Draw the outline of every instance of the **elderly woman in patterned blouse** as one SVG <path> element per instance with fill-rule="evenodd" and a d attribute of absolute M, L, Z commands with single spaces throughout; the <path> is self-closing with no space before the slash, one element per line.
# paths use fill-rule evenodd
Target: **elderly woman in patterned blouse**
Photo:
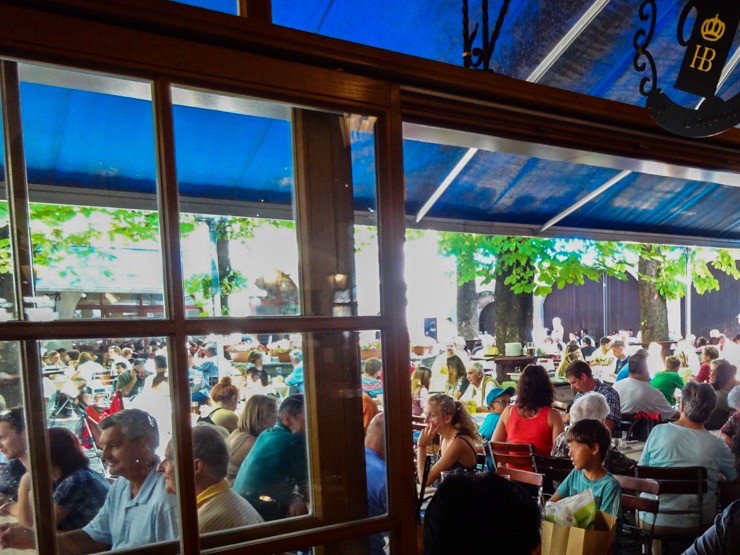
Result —
<path fill-rule="evenodd" d="M 602 394 L 595 392 L 589 392 L 576 399 L 570 410 L 570 425 L 574 424 L 580 420 L 589 419 L 597 420 L 603 423 L 610 412 L 606 399 Z M 631 474 L 636 462 L 617 450 L 615 447 L 610 447 L 603 465 L 607 471 L 613 474 Z M 560 458 L 569 458 L 569 449 L 566 437 L 566 430 L 559 435 L 554 444 L 551 455 Z"/>

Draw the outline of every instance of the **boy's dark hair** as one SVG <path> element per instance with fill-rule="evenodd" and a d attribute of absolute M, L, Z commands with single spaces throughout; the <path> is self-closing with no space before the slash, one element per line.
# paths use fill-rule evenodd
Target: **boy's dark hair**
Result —
<path fill-rule="evenodd" d="M 463 553 L 490 553 L 494 544 L 496 553 L 511 555 L 528 555 L 541 543 L 540 528 L 541 515 L 537 504 L 530 494 L 517 484 L 487 471 L 481 474 L 453 474 L 444 480 L 429 504 L 424 519 L 423 555 L 455 555 Z M 480 522 L 486 522 L 485 526 L 479 526 Z"/>
<path fill-rule="evenodd" d="M 607 345 L 611 343 L 611 339 L 608 337 L 602 337 L 599 341 L 600 346 L 602 346 Z"/>
<path fill-rule="evenodd" d="M 603 463 L 611 443 L 611 434 L 608 428 L 600 421 L 591 419 L 585 419 L 579 421 L 569 428 L 565 435 L 568 442 L 576 442 L 584 444 L 590 447 L 597 445 L 599 446 L 599 455 Z"/>

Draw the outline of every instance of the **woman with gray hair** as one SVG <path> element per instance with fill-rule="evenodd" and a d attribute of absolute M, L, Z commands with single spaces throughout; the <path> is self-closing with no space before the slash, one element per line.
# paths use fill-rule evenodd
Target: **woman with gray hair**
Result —
<path fill-rule="evenodd" d="M 657 516 L 655 522 L 657 533 L 688 533 L 695 528 L 698 533 L 711 524 L 716 515 L 717 503 L 717 482 L 721 473 L 727 481 L 734 481 L 737 477 L 734 458 L 729 449 L 720 438 L 713 435 L 703 427 L 716 405 L 716 395 L 712 385 L 690 382 L 682 390 L 680 417 L 677 421 L 656 426 L 649 435 L 639 464 L 643 466 L 664 467 L 701 466 L 706 467 L 708 484 L 701 509 L 701 522 L 679 514 L 666 514 L 662 511 L 699 509 L 695 495 L 660 495 L 660 512 Z M 641 514 L 641 519 L 648 525 L 652 524 L 652 514 Z"/>
<path fill-rule="evenodd" d="M 605 397 L 600 393 L 593 391 L 587 393 L 576 399 L 570 410 L 570 426 L 581 420 L 592 419 L 604 423 L 610 412 L 610 409 Z M 636 462 L 617 450 L 616 446 L 610 448 L 604 461 L 605 470 L 613 474 L 632 474 Z M 553 446 L 551 456 L 559 458 L 568 458 L 570 453 L 566 437 L 567 429 L 559 435 Z"/>

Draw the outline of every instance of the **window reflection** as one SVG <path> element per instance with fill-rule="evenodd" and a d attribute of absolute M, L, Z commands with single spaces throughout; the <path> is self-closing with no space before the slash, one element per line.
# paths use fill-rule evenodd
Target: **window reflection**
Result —
<path fill-rule="evenodd" d="M 11 525 L 10 539 L 20 547 L 34 550 L 34 519 L 32 502 L 31 461 L 31 453 L 28 445 L 26 417 L 20 380 L 20 353 L 19 344 L 14 342 L 0 342 L 0 525 Z"/>
<path fill-rule="evenodd" d="M 203 533 L 307 514 L 310 506 L 310 495 L 306 438 L 306 412 L 303 394 L 303 340 L 300 334 L 259 337 L 248 334 L 233 334 L 229 336 L 213 335 L 191 340 L 192 365 L 191 372 L 194 430 L 194 460 L 203 460 L 207 456 L 212 457 L 202 464 L 207 469 L 202 476 L 196 471 L 196 491 L 199 501 L 199 530 Z M 220 436 L 200 430 L 203 427 L 218 430 Z"/>

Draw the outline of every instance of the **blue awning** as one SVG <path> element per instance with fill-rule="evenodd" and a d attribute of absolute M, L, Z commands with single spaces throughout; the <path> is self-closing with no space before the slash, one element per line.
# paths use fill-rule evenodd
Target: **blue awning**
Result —
<path fill-rule="evenodd" d="M 147 94 L 113 94 L 43 78 L 44 68 L 35 67 L 34 78 L 21 84 L 22 119 L 28 178 L 32 186 L 51 192 L 56 188 L 154 195 L 157 187 L 152 106 Z M 453 142 L 421 140 L 415 137 L 403 140 L 407 214 L 411 218 L 419 213 L 446 178 L 451 183 L 425 215 L 433 221 L 446 220 L 541 226 L 619 174 L 619 169 L 525 155 L 513 150 L 477 151 L 457 174 L 450 174 L 470 148 Z M 199 198 L 223 203 L 251 203 L 290 208 L 293 202 L 294 172 L 290 118 L 227 110 L 196 104 L 174 106 L 177 171 L 181 196 L 197 203 Z M 729 185 L 656 175 L 632 173 L 556 224 L 565 228 L 646 233 L 740 243 L 740 188 Z M 352 0 L 273 0 L 273 20 L 277 24 L 461 66 L 461 18 L 459 2 L 418 0 L 401 3 L 390 0 L 359 2 Z M 611 0 L 540 79 L 541 83 L 635 105 L 645 104 L 638 90 L 641 76 L 632 69 L 632 38 L 640 23 L 634 1 Z M 574 1 L 544 2 L 523 0 L 511 3 L 494 55 L 495 71 L 525 80 L 583 15 L 589 3 Z M 356 211 L 376 210 L 374 138 L 371 132 L 351 130 L 352 175 Z M 684 52 L 675 46 L 675 25 L 684 1 L 657 1 L 659 16 L 651 48 L 662 75 L 675 74 Z M 236 14 L 234 0 L 192 0 L 188 3 Z M 732 71 L 720 89 L 725 99 L 740 92 L 740 70 Z M 670 82 L 660 82 L 675 100 L 689 105 L 697 99 L 673 89 Z M 471 2 L 471 21 L 477 20 L 481 4 Z M 740 36 L 736 36 L 732 53 L 740 46 Z M 0 159 L 0 174 L 4 174 L 4 161 Z M 491 2 L 494 12 L 500 4 Z"/>

